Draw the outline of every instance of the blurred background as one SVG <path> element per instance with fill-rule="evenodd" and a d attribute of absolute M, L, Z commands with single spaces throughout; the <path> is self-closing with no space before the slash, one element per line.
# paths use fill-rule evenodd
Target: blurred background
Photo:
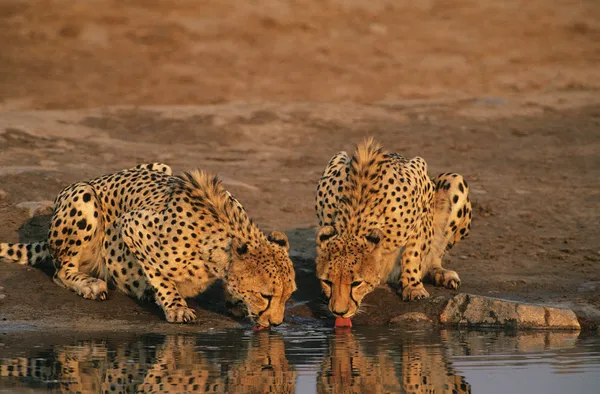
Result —
<path fill-rule="evenodd" d="M 599 89 L 600 83 L 600 2 L 596 0 L 251 0 L 244 1 L 224 0 L 128 0 L 0 0 L 0 110 L 80 108 L 120 104 L 210 104 L 237 101 L 324 101 L 369 103 L 411 98 L 458 98 L 478 96 L 504 96 L 525 93 Z"/>

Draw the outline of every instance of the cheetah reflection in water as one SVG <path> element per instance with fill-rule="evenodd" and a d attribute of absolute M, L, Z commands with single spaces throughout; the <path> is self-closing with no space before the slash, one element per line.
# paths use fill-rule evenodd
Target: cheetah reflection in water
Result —
<path fill-rule="evenodd" d="M 294 393 L 296 376 L 295 370 L 288 362 L 282 337 L 276 333 L 262 332 L 250 336 L 247 341 L 237 342 L 240 334 L 233 332 L 230 342 L 240 343 L 240 346 L 223 346 L 217 349 L 208 341 L 198 341 L 196 337 L 185 335 L 169 335 L 164 337 L 148 336 L 134 342 L 115 346 L 110 342 L 85 341 L 73 346 L 61 346 L 53 349 L 46 360 L 40 357 L 0 359 L 0 377 L 19 378 L 30 384 L 46 383 L 50 389 L 65 393 L 191 393 Z M 156 341 L 163 342 L 155 346 Z"/>
<path fill-rule="evenodd" d="M 371 393 L 375 394 L 394 393 L 421 394 L 462 394 L 471 393 L 471 388 L 464 378 L 456 373 L 448 361 L 445 348 L 425 344 L 418 344 L 406 339 L 399 342 L 378 344 L 370 340 L 360 341 L 357 335 L 348 329 L 338 329 L 329 342 L 329 352 L 323 360 L 318 379 L 317 392 L 321 394 L 330 393 Z"/>

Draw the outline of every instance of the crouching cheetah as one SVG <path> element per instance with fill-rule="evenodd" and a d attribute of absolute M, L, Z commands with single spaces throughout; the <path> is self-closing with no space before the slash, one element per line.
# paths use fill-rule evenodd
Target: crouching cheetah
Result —
<path fill-rule="evenodd" d="M 380 282 L 400 279 L 402 299 L 409 300 L 429 297 L 421 281 L 427 277 L 436 285 L 456 289 L 460 284 L 458 273 L 442 268 L 441 261 L 446 251 L 470 233 L 471 209 L 466 181 L 459 174 L 445 173 L 432 180 L 428 176 L 426 162 L 420 156 L 409 160 L 397 154 L 384 151 L 380 145 L 370 139 L 360 143 L 351 159 L 345 152 L 339 152 L 329 162 L 318 185 L 316 201 L 316 211 L 320 228 L 317 235 L 317 272 L 331 312 L 339 317 L 348 318 L 356 313 L 364 296 L 372 291 Z M 398 268 L 402 273 L 397 277 Z"/>
<path fill-rule="evenodd" d="M 168 322 L 188 322 L 196 319 L 195 312 L 187 306 L 185 298 L 197 295 L 218 279 L 223 279 L 229 298 L 246 307 L 249 315 L 262 327 L 281 324 L 285 305 L 295 288 L 294 270 L 288 254 L 289 245 L 286 235 L 275 231 L 267 236 L 258 229 L 239 202 L 230 195 L 215 176 L 197 170 L 173 176 L 170 167 L 160 163 L 146 164 L 66 187 L 57 197 L 47 241 L 29 244 L 0 244 L 0 257 L 21 264 L 36 264 L 48 257 L 52 257 L 56 270 L 53 279 L 55 283 L 72 290 L 85 298 L 103 300 L 107 298 L 107 281 L 112 281 L 120 291 L 137 298 L 151 296 L 163 310 Z"/>

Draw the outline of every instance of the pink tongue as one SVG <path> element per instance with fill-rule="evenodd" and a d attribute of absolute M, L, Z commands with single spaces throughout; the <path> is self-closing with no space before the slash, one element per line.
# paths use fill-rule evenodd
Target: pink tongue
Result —
<path fill-rule="evenodd" d="M 254 332 L 255 331 L 268 330 L 269 328 L 270 327 L 259 326 L 261 325 L 257 325 L 253 327 Z"/>
<path fill-rule="evenodd" d="M 335 326 L 336 328 L 340 327 L 352 327 L 352 323 L 350 318 L 346 318 L 338 317 L 335 320 Z"/>

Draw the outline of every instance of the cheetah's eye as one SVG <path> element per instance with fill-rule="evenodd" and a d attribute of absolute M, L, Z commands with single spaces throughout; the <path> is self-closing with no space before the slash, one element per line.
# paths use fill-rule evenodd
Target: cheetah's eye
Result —
<path fill-rule="evenodd" d="M 359 286 L 364 282 L 362 281 L 355 281 L 351 283 L 351 287 L 354 288 Z"/>
<path fill-rule="evenodd" d="M 332 282 L 328 280 L 321 280 L 321 282 L 330 287 L 332 286 Z"/>

